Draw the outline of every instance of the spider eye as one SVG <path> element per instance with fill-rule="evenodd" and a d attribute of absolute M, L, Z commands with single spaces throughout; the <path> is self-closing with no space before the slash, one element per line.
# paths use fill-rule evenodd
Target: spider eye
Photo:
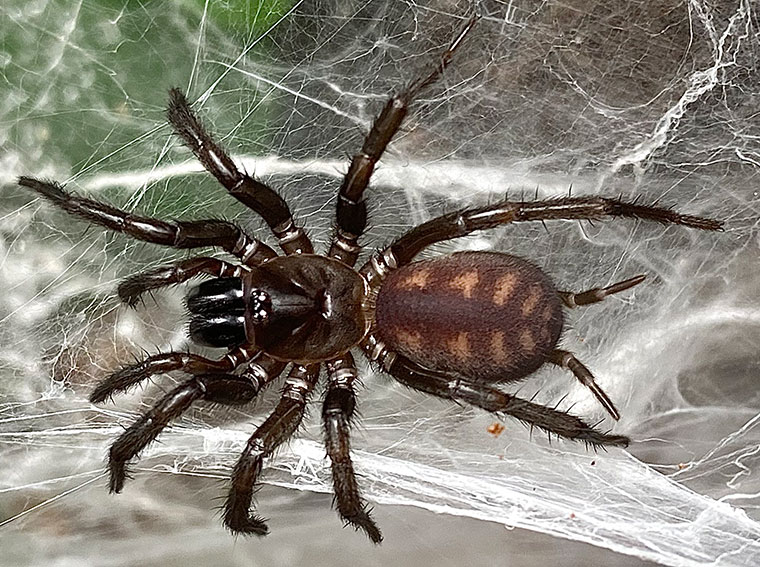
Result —
<path fill-rule="evenodd" d="M 264 290 L 256 289 L 251 292 L 250 307 L 251 319 L 256 324 L 264 324 L 270 317 L 272 303 L 269 295 Z"/>

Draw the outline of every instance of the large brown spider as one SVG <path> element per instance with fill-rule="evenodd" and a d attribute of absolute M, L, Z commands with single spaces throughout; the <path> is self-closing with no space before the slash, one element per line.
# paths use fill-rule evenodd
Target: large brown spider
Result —
<path fill-rule="evenodd" d="M 412 228 L 358 269 L 354 269 L 367 219 L 364 193 L 376 164 L 401 125 L 415 96 L 438 78 L 478 19 L 473 16 L 441 57 L 436 67 L 389 99 L 348 168 L 337 198 L 337 229 L 327 255 L 314 254 L 311 241 L 294 221 L 288 205 L 272 188 L 241 171 L 201 124 L 181 91 L 172 89 L 167 120 L 201 163 L 234 197 L 265 219 L 277 239 L 284 256 L 229 222 L 216 219 L 170 222 L 132 215 L 116 208 L 68 193 L 58 184 L 27 177 L 18 180 L 69 213 L 140 240 L 178 248 L 220 247 L 240 260 L 237 265 L 211 257 L 195 257 L 138 274 L 119 284 L 120 300 L 133 307 L 143 293 L 205 274 L 214 277 L 193 288 L 188 297 L 191 340 L 202 345 L 228 348 L 218 361 L 179 351 L 160 354 L 115 372 L 98 384 L 89 399 L 96 404 L 157 374 L 180 370 L 193 376 L 161 399 L 112 443 L 109 455 L 110 491 L 120 492 L 128 475 L 126 464 L 197 400 L 233 405 L 249 403 L 291 365 L 278 406 L 250 438 L 234 468 L 223 514 L 223 524 L 235 534 L 267 534 L 266 522 L 251 512 L 252 496 L 265 459 L 297 430 L 324 363 L 328 373 L 322 412 L 326 450 L 331 460 L 336 509 L 346 523 L 363 530 L 376 544 L 383 538 L 359 492 L 350 456 L 349 431 L 355 405 L 356 366 L 350 351 L 358 346 L 366 357 L 406 386 L 517 419 L 555 435 L 595 446 L 627 446 L 628 437 L 603 433 L 571 414 L 503 393 L 498 386 L 522 380 L 547 362 L 566 368 L 591 391 L 615 420 L 620 414 L 587 369 L 572 353 L 556 348 L 563 326 L 562 308 L 590 304 L 642 282 L 642 275 L 606 287 L 577 293 L 558 291 L 547 275 L 525 259 L 503 253 L 465 252 L 413 263 L 414 258 L 429 245 L 513 222 L 631 217 L 707 230 L 721 230 L 721 222 L 682 214 L 663 208 L 598 197 L 570 197 L 531 202 L 510 201 L 452 212 Z"/>

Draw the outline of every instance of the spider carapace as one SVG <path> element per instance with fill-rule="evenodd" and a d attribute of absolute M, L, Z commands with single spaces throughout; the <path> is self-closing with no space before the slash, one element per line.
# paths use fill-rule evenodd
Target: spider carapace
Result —
<path fill-rule="evenodd" d="M 228 349 L 220 359 L 183 352 L 162 353 L 118 370 L 97 384 L 89 399 L 97 404 L 155 375 L 177 370 L 191 377 L 167 393 L 113 442 L 109 452 L 110 491 L 120 493 L 127 477 L 127 464 L 197 400 L 233 405 L 249 403 L 288 368 L 279 404 L 248 440 L 234 469 L 223 510 L 223 524 L 234 533 L 264 535 L 268 530 L 265 521 L 250 510 L 265 458 L 296 432 L 324 365 L 327 373 L 322 415 L 327 453 L 331 461 L 336 509 L 346 523 L 362 530 L 376 543 L 383 539 L 360 493 L 351 459 L 349 434 L 356 402 L 355 389 L 358 374 L 351 351 L 356 349 L 402 384 L 435 396 L 470 404 L 496 414 L 510 416 L 557 436 L 596 446 L 626 446 L 628 437 L 599 431 L 574 415 L 505 393 L 500 386 L 523 379 L 547 362 L 567 369 L 590 390 L 615 420 L 620 414 L 588 370 L 572 353 L 557 348 L 563 325 L 562 308 L 591 304 L 640 283 L 645 277 L 636 276 L 604 288 L 580 292 L 559 291 L 544 272 L 526 260 L 497 252 L 465 252 L 415 263 L 414 259 L 428 245 L 515 222 L 625 217 L 720 231 L 722 223 L 656 206 L 599 197 L 569 197 L 538 201 L 508 201 L 455 211 L 413 227 L 356 269 L 367 218 L 364 195 L 374 168 L 401 125 L 415 96 L 438 79 L 479 18 L 472 17 L 444 52 L 436 66 L 389 99 L 349 167 L 338 192 L 335 234 L 326 255 L 314 254 L 312 243 L 293 217 L 287 203 L 274 189 L 242 171 L 199 121 L 182 92 L 171 89 L 167 121 L 202 164 L 234 197 L 263 218 L 285 256 L 232 223 L 217 219 L 168 221 L 137 216 L 94 200 L 76 196 L 56 183 L 23 176 L 18 181 L 64 210 L 88 221 L 143 241 L 184 249 L 214 246 L 237 258 L 236 264 L 208 256 L 195 257 L 133 275 L 118 286 L 120 300 L 133 307 L 144 293 L 202 275 L 211 276 L 188 295 L 191 339 L 200 344 Z"/>
<path fill-rule="evenodd" d="M 252 268 L 240 278 L 213 279 L 202 283 L 190 292 L 187 303 L 191 313 L 190 336 L 197 343 L 215 347 L 231 347 L 247 344 L 279 360 L 304 364 L 329 361 L 355 347 L 369 330 L 369 317 L 366 308 L 366 283 L 358 273 L 338 260 L 313 254 L 300 254 L 275 258 Z"/>

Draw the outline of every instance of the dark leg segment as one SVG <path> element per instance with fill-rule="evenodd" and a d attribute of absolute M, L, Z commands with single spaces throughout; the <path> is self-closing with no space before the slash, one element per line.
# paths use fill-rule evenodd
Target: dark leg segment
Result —
<path fill-rule="evenodd" d="M 646 275 L 639 275 L 632 278 L 611 285 L 604 288 L 595 288 L 579 293 L 560 291 L 558 293 L 563 302 L 567 307 L 572 308 L 579 306 L 591 304 L 603 301 L 607 296 L 618 293 L 631 288 L 639 284 L 645 280 Z"/>
<path fill-rule="evenodd" d="M 537 427 L 547 432 L 564 438 L 582 442 L 595 447 L 608 446 L 628 446 L 629 440 L 626 436 L 606 434 L 596 430 L 578 418 L 567 413 L 506 394 L 488 385 L 465 381 L 459 378 L 430 370 L 419 366 L 402 356 L 397 355 L 387 370 L 395 379 L 410 387 L 439 397 L 468 403 L 491 412 L 508 414 L 532 427 Z"/>
<path fill-rule="evenodd" d="M 21 176 L 18 181 L 19 185 L 29 187 L 68 213 L 78 216 L 90 222 L 127 235 L 138 240 L 181 249 L 216 246 L 239 258 L 246 264 L 256 265 L 275 255 L 271 248 L 244 233 L 239 227 L 226 221 L 215 219 L 167 222 L 152 218 L 136 216 L 111 206 L 89 199 L 81 198 L 66 191 L 58 184 Z"/>
<path fill-rule="evenodd" d="M 331 460 L 335 504 L 340 515 L 346 523 L 351 525 L 356 529 L 362 529 L 374 543 L 381 543 L 382 536 L 360 494 L 350 455 L 350 427 L 355 407 L 355 394 L 353 385 L 357 377 L 357 371 L 352 356 L 348 353 L 343 357 L 328 363 L 328 384 L 323 406 L 322 414 L 325 432 L 325 442 L 327 453 Z"/>
<path fill-rule="evenodd" d="M 357 240 L 365 231 L 367 221 L 366 204 L 362 199 L 363 193 L 368 185 L 375 166 L 401 125 L 408 111 L 408 106 L 421 90 L 433 83 L 438 79 L 450 62 L 454 53 L 477 22 L 479 16 L 473 16 L 443 54 L 437 66 L 427 75 L 413 83 L 401 92 L 391 97 L 373 124 L 360 152 L 354 156 L 352 160 L 339 192 L 337 204 L 337 222 L 338 228 L 328 255 L 339 259 L 349 265 L 353 266 L 359 251 Z"/>
<path fill-rule="evenodd" d="M 144 414 L 115 441 L 110 450 L 108 467 L 110 475 L 109 488 L 111 492 L 120 492 L 128 475 L 126 464 L 152 442 L 167 425 L 187 410 L 194 401 L 203 400 L 228 405 L 236 405 L 245 404 L 253 400 L 261 388 L 260 384 L 245 377 L 228 374 L 203 374 L 192 378 L 168 393 L 154 407 Z"/>
<path fill-rule="evenodd" d="M 229 373 L 252 358 L 255 353 L 241 347 L 232 348 L 222 359 L 212 360 L 195 354 L 171 352 L 152 356 L 134 365 L 121 369 L 99 383 L 90 396 L 90 400 L 93 404 L 102 402 L 112 395 L 126 391 L 131 387 L 154 375 L 179 370 L 196 375 L 211 373 Z M 281 372 L 285 364 L 275 361 L 263 353 L 259 353 L 250 364 L 258 366 L 267 373 Z"/>
<path fill-rule="evenodd" d="M 210 173 L 238 200 L 260 215 L 269 226 L 279 241 L 281 247 L 287 253 L 313 253 L 312 244 L 301 228 L 296 226 L 286 202 L 272 189 L 265 184 L 240 171 L 226 152 L 219 146 L 205 129 L 192 111 L 185 96 L 180 90 L 175 88 L 170 90 L 170 99 L 167 114 L 168 120 L 176 132 L 205 168 Z"/>
<path fill-rule="evenodd" d="M 268 530 L 264 519 L 250 513 L 251 506 L 255 485 L 262 469 L 264 458 L 269 456 L 279 445 L 290 438 L 295 432 L 303 417 L 308 396 L 314 388 L 319 375 L 319 364 L 307 366 L 294 365 L 286 381 L 280 401 L 273 412 L 249 439 L 245 448 L 233 471 L 231 479 L 232 485 L 228 494 L 223 513 L 223 522 L 233 533 L 263 535 L 267 534 Z"/>
<path fill-rule="evenodd" d="M 483 207 L 462 210 L 435 218 L 412 229 L 395 241 L 388 249 L 398 266 L 409 263 L 422 250 L 431 244 L 467 235 L 478 230 L 488 229 L 515 222 L 554 220 L 601 220 L 608 217 L 623 217 L 654 221 L 666 224 L 675 224 L 702 230 L 722 230 L 722 223 L 715 220 L 678 213 L 670 209 L 599 197 L 568 197 L 534 202 L 516 202 L 506 201 Z M 387 265 L 387 258 L 380 258 Z M 369 269 L 369 263 L 362 270 Z"/>
<path fill-rule="evenodd" d="M 163 266 L 131 276 L 118 285 L 118 295 L 122 302 L 132 307 L 136 306 L 142 294 L 148 291 L 184 282 L 198 275 L 203 274 L 211 275 L 220 278 L 239 277 L 244 269 L 240 267 L 215 258 L 207 257 L 198 257 L 181 261 L 173 265 Z"/>

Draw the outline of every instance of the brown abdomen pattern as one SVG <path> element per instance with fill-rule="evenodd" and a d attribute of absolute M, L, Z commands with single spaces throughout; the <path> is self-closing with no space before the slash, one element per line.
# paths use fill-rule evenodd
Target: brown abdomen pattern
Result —
<path fill-rule="evenodd" d="M 447 256 L 413 263 L 389 273 L 377 294 L 375 314 L 375 332 L 388 348 L 427 368 L 457 373 L 472 379 L 491 382 L 519 380 L 534 371 L 545 362 L 547 354 L 554 349 L 562 330 L 563 322 L 562 305 L 555 286 L 539 268 L 522 258 L 495 252 L 462 252 Z"/>

